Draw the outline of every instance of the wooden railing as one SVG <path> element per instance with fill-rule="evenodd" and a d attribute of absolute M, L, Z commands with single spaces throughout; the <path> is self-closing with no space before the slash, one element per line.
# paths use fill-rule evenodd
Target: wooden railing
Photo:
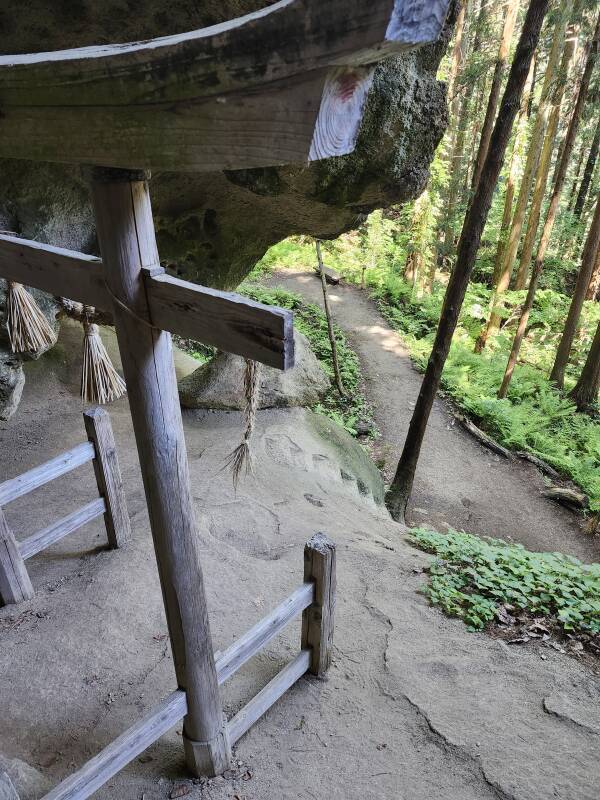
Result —
<path fill-rule="evenodd" d="M 246 705 L 227 723 L 227 733 L 231 746 L 299 679 L 307 672 L 323 677 L 330 664 L 333 637 L 335 602 L 335 545 L 323 534 L 319 533 L 306 543 L 304 553 L 304 583 L 272 611 L 223 652 L 215 652 L 215 665 L 219 684 L 222 684 L 278 634 L 299 614 L 303 614 L 300 652 Z M 98 754 L 47 794 L 41 800 L 85 800 L 112 777 L 187 715 L 186 693 L 178 689 Z"/>
<path fill-rule="evenodd" d="M 103 408 L 95 407 L 85 411 L 83 416 L 89 440 L 21 475 L 0 484 L 0 598 L 4 604 L 18 603 L 31 598 L 34 592 L 24 561 L 28 559 L 99 516 L 104 515 L 109 545 L 114 548 L 123 546 L 130 536 L 130 525 L 109 415 Z M 100 497 L 37 532 L 20 542 L 17 541 L 6 520 L 1 507 L 72 471 L 88 462 L 93 462 L 97 485 Z"/>

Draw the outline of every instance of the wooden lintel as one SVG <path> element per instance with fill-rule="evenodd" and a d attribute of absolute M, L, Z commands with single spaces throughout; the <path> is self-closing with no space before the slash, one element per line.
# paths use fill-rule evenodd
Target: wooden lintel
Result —
<path fill-rule="evenodd" d="M 257 12 L 204 29 L 142 42 L 0 57 L 0 106 L 2 110 L 0 156 L 128 168 L 198 171 L 258 167 L 340 155 L 353 149 L 374 64 L 385 56 L 435 41 L 443 26 L 450 0 L 281 0 Z M 338 118 L 331 131 L 323 125 L 332 121 L 332 113 Z"/>
<path fill-rule="evenodd" d="M 268 365 L 283 370 L 290 368 L 294 364 L 293 312 L 255 302 L 238 294 L 219 291 L 180 280 L 167 275 L 146 271 L 144 281 L 152 323 L 162 329 Z M 102 261 L 96 257 L 0 233 L 0 277 L 93 306 L 103 311 L 112 312 L 113 300 L 106 286 Z"/>

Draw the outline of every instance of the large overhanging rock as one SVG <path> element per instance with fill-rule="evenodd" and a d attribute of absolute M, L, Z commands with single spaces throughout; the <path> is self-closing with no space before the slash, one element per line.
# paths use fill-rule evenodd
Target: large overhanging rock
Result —
<path fill-rule="evenodd" d="M 432 157 L 447 122 L 445 89 L 434 77 L 448 41 L 453 13 L 438 43 L 388 60 L 378 66 L 354 154 L 306 165 L 211 173 L 160 173 L 153 175 L 151 186 L 160 253 L 166 265 L 178 275 L 218 288 L 234 289 L 271 245 L 292 234 L 303 233 L 329 239 L 357 226 L 369 211 L 415 198 L 425 186 Z M 138 40 L 207 26 L 271 4 L 254 0 L 211 0 L 200 4 L 189 0 L 153 0 L 136 6 L 136 14 L 128 13 L 121 2 L 98 3 L 93 0 L 49 4 L 43 0 L 31 0 L 1 18 L 0 53 L 37 52 L 92 44 Z M 78 167 L 0 159 L 0 229 L 16 231 L 21 236 L 85 252 L 98 253 L 86 180 Z"/>

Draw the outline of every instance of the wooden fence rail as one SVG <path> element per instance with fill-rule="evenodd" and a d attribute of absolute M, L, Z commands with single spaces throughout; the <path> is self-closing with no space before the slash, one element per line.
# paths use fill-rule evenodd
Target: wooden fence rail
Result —
<path fill-rule="evenodd" d="M 130 524 L 109 414 L 103 409 L 95 407 L 84 411 L 84 421 L 89 440 L 74 447 L 66 452 L 23 474 L 0 484 L 0 600 L 5 604 L 18 603 L 31 598 L 34 593 L 24 562 L 28 559 L 103 514 L 109 546 L 115 548 L 125 544 L 130 534 Z M 99 497 L 20 542 L 17 541 L 7 522 L 2 510 L 3 506 L 68 473 L 90 461 L 93 463 Z"/>
<path fill-rule="evenodd" d="M 251 700 L 228 722 L 227 731 L 230 745 L 235 744 L 273 705 L 283 694 L 308 671 L 323 677 L 322 664 L 330 664 L 333 633 L 335 598 L 335 546 L 324 534 L 319 533 L 306 543 L 304 555 L 305 574 L 310 573 L 312 577 L 222 653 L 215 653 L 215 664 L 219 685 L 230 677 L 245 663 L 256 654 L 299 614 L 303 613 L 303 642 L 308 634 L 313 642 L 323 643 L 316 659 L 311 649 L 303 645 L 298 655 L 289 663 Z M 185 691 L 177 690 L 111 743 L 97 755 L 44 796 L 41 800 L 85 800 L 112 777 L 186 716 L 188 710 Z"/>

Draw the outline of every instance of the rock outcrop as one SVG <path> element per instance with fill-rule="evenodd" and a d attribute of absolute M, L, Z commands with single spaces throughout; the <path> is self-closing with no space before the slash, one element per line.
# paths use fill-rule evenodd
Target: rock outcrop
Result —
<path fill-rule="evenodd" d="M 329 387 L 330 382 L 304 335 L 295 330 L 295 367 L 285 372 L 265 366 L 261 367 L 258 409 L 284 407 L 311 406 L 318 402 Z M 179 396 L 183 407 L 227 410 L 245 408 L 245 401 L 243 389 L 245 361 L 242 357 L 220 352 L 216 357 L 179 381 Z"/>
<path fill-rule="evenodd" d="M 354 154 L 304 166 L 292 166 L 203 174 L 163 173 L 153 176 L 151 188 L 160 252 L 166 266 L 180 276 L 218 288 L 234 289 L 271 245 L 292 234 L 305 233 L 329 239 L 355 227 L 371 210 L 416 198 L 426 184 L 430 160 L 447 124 L 445 89 L 434 77 L 451 32 L 452 12 L 444 33 L 437 44 L 390 59 L 378 66 Z M 65 0 L 51 6 L 41 0 L 32 0 L 6 14 L 0 13 L 0 54 L 31 52 L 153 37 L 202 27 L 269 5 L 259 0 L 228 0 L 197 3 L 186 0 L 151 0 L 129 15 L 118 0 L 101 3 Z M 0 229 L 16 230 L 22 236 L 86 252 L 98 252 L 86 181 L 78 168 L 7 160 L 0 162 Z"/>

